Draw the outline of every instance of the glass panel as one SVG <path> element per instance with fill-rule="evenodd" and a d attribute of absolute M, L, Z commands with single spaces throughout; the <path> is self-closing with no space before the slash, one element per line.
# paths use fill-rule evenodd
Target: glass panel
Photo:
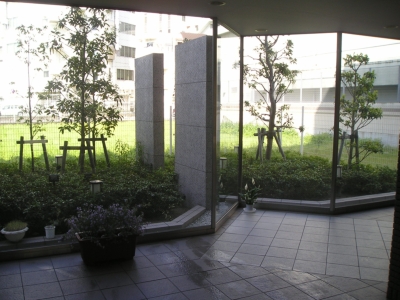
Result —
<path fill-rule="evenodd" d="M 342 111 L 342 121 L 340 125 L 342 130 L 343 148 L 341 155 L 341 163 L 343 167 L 343 181 L 341 192 L 343 196 L 350 196 L 370 194 L 376 194 L 395 191 L 395 183 L 398 146 L 398 139 L 400 124 L 400 95 L 399 90 L 400 54 L 400 42 L 395 40 L 344 34 L 342 50 L 342 108 L 346 107 L 349 112 Z"/>
<path fill-rule="evenodd" d="M 247 183 L 248 191 L 255 187 L 259 187 L 259 202 L 265 201 L 268 197 L 280 203 L 282 198 L 289 203 L 300 204 L 300 200 L 326 200 L 330 198 L 331 184 L 332 136 L 334 104 L 336 34 L 314 34 L 312 35 L 268 36 L 267 41 L 269 55 L 266 62 L 265 47 L 265 37 L 249 37 L 245 39 L 245 56 L 246 84 L 244 92 L 244 102 L 243 173 L 242 191 Z M 260 56 L 265 66 L 260 65 Z M 268 64 L 274 67 L 269 69 Z"/>
<path fill-rule="evenodd" d="M 240 38 L 222 26 L 218 26 L 218 37 L 217 41 L 218 45 L 218 52 L 217 69 L 218 74 L 217 87 L 218 107 L 219 109 L 217 117 L 217 139 L 219 142 L 219 157 L 217 157 L 218 173 L 218 178 L 219 200 L 216 207 L 216 218 L 217 222 L 230 209 L 237 203 L 238 181 L 238 158 L 239 136 L 239 89 L 240 71 L 237 65 L 239 61 Z"/>

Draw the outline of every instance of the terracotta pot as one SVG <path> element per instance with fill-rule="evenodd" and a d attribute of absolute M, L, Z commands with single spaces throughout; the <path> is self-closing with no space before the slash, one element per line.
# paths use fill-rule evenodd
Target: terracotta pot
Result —
<path fill-rule="evenodd" d="M 134 234 L 122 237 L 106 238 L 98 238 L 99 244 L 96 243 L 88 239 L 82 239 L 81 236 L 82 233 L 75 233 L 76 236 L 79 242 L 81 256 L 85 264 L 94 264 L 100 262 L 115 260 L 127 260 L 131 259 L 135 256 L 136 244 L 137 235 Z"/>

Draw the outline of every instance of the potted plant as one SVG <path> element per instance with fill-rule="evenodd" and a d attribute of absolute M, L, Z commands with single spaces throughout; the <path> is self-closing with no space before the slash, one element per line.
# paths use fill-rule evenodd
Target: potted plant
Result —
<path fill-rule="evenodd" d="M 254 212 L 257 210 L 252 206 L 257 202 L 257 198 L 261 189 L 259 186 L 256 186 L 254 178 L 252 178 L 252 185 L 253 185 L 250 189 L 249 187 L 247 183 L 246 182 L 245 188 L 244 186 L 245 191 L 244 193 L 240 193 L 241 198 L 244 200 L 246 204 L 246 208 L 244 208 L 244 211 L 247 212 Z"/>
<path fill-rule="evenodd" d="M 114 204 L 107 208 L 99 205 L 88 205 L 83 208 L 77 208 L 77 215 L 70 218 L 67 222 L 70 228 L 64 237 L 69 238 L 75 237 L 78 241 L 80 245 L 81 255 L 84 263 L 89 264 L 117 259 L 132 259 L 135 254 L 137 236 L 143 232 L 142 225 L 142 216 L 138 216 L 136 208 L 129 208 L 118 204 Z"/>
<path fill-rule="evenodd" d="M 11 242 L 18 242 L 23 239 L 24 236 L 27 230 L 28 230 L 27 223 L 19 220 L 14 220 L 8 223 L 7 223 L 5 227 L 1 230 L 1 232 L 6 238 L 8 240 Z"/>
<path fill-rule="evenodd" d="M 52 239 L 56 236 L 55 235 L 56 222 L 52 222 L 51 225 L 48 225 L 44 227 L 45 231 L 45 238 L 48 239 Z"/>

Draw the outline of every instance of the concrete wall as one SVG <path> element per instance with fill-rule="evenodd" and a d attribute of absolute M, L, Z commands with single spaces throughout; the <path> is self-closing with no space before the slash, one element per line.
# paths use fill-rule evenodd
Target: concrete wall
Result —
<path fill-rule="evenodd" d="M 211 190 L 212 180 L 212 144 L 213 140 L 212 115 L 213 110 L 212 107 L 213 102 L 212 95 L 212 37 L 206 36 L 176 46 L 175 67 L 176 71 L 175 84 L 176 91 L 175 106 L 176 111 L 175 124 L 176 128 L 175 147 L 175 170 L 179 175 L 179 183 L 181 187 L 181 192 L 185 194 L 188 206 L 200 205 L 205 206 L 209 209 L 211 206 L 212 188 Z"/>
<path fill-rule="evenodd" d="M 136 141 L 140 143 L 143 149 L 143 158 L 146 163 L 152 164 L 155 169 L 159 168 L 164 166 L 164 69 L 163 65 L 164 59 L 163 54 L 151 54 L 134 60 L 136 73 L 135 78 L 135 97 Z"/>

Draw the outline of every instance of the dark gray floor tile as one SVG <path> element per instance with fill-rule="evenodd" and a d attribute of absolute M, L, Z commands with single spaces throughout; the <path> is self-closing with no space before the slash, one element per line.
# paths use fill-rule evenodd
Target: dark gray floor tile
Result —
<path fill-rule="evenodd" d="M 326 254 L 328 245 L 327 243 L 319 243 L 315 242 L 301 241 L 299 246 L 299 250 L 310 250 L 312 251 L 325 252 Z"/>
<path fill-rule="evenodd" d="M 166 295 L 158 297 L 150 298 L 148 299 L 151 300 L 188 300 L 188 298 L 182 293 L 173 293 L 175 294 Z"/>
<path fill-rule="evenodd" d="M 337 295 L 332 297 L 325 298 L 324 300 L 355 300 L 357 299 L 347 294 L 339 294 L 341 295 Z"/>
<path fill-rule="evenodd" d="M 229 266 L 229 269 L 234 272 L 242 278 L 244 279 L 252 277 L 260 276 L 261 275 L 268 274 L 269 272 L 265 269 L 261 267 L 256 266 L 242 265 L 231 265 L 233 266 Z"/>
<path fill-rule="evenodd" d="M 320 220 L 309 220 L 309 218 L 306 222 L 306 227 L 324 228 L 329 229 L 329 220 L 324 221 Z"/>
<path fill-rule="evenodd" d="M 93 278 L 101 290 L 102 289 L 111 288 L 120 286 L 129 285 L 133 284 L 133 282 L 129 276 L 125 273 L 112 273 L 110 274 L 106 274 L 93 277 Z"/>
<path fill-rule="evenodd" d="M 360 219 L 354 219 L 354 224 L 359 225 L 373 226 L 377 226 L 378 224 L 376 220 L 372 220 Z"/>
<path fill-rule="evenodd" d="M 359 267 L 355 266 L 336 264 L 329 264 L 328 262 L 326 269 L 326 275 L 342 276 L 346 277 L 355 278 L 360 278 L 360 274 Z"/>
<path fill-rule="evenodd" d="M 382 236 L 381 233 L 373 233 L 361 231 L 356 231 L 355 234 L 357 239 L 375 240 L 381 241 L 382 240 Z"/>
<path fill-rule="evenodd" d="M 189 260 L 200 259 L 209 249 L 209 247 L 200 247 L 202 248 L 191 249 L 181 250 L 175 251 L 175 254 L 182 260 Z"/>
<path fill-rule="evenodd" d="M 374 268 L 378 269 L 389 270 L 389 259 L 372 258 L 368 257 L 359 257 L 359 263 L 360 267 Z"/>
<path fill-rule="evenodd" d="M 121 264 L 117 262 L 111 262 L 106 262 L 99 264 L 94 265 L 86 266 L 85 267 L 88 273 L 92 276 L 114 273 L 123 272 L 124 270 Z"/>
<path fill-rule="evenodd" d="M 220 268 L 222 269 L 211 270 L 206 272 L 207 276 L 207 280 L 214 285 L 216 285 L 233 281 L 241 280 L 242 278 L 228 268 Z"/>
<path fill-rule="evenodd" d="M 328 243 L 330 244 L 347 245 L 352 246 L 356 246 L 356 240 L 355 238 L 343 237 L 333 236 L 329 236 L 329 240 Z"/>
<path fill-rule="evenodd" d="M 227 296 L 231 299 L 238 299 L 251 296 L 257 295 L 261 293 L 261 291 L 245 280 L 240 280 L 238 281 L 221 284 L 216 286 L 217 289 L 221 291 Z"/>
<path fill-rule="evenodd" d="M 328 253 L 332 253 L 348 255 L 357 255 L 357 247 L 355 246 L 340 245 L 332 244 L 328 244 Z"/>
<path fill-rule="evenodd" d="M 371 240 L 361 239 L 357 239 L 357 246 L 358 248 L 362 247 L 373 248 L 385 249 L 385 245 L 383 241 L 384 240 L 377 241 L 379 240 Z"/>
<path fill-rule="evenodd" d="M 258 294 L 247 297 L 241 298 L 241 300 L 273 300 L 272 298 L 263 293 Z"/>
<path fill-rule="evenodd" d="M 347 217 L 343 216 L 331 216 L 330 219 L 330 223 L 347 224 L 354 224 L 354 219 L 352 218 Z M 332 228 L 332 226 L 329 227 Z"/>
<path fill-rule="evenodd" d="M 294 249 L 298 249 L 299 247 L 300 241 L 292 240 L 280 239 L 274 238 L 274 239 L 271 244 L 272 247 L 287 248 Z"/>
<path fill-rule="evenodd" d="M 323 252 L 308 250 L 300 250 L 300 248 L 297 252 L 296 259 L 310 261 L 322 262 L 326 262 L 327 260 L 327 252 Z"/>
<path fill-rule="evenodd" d="M 292 259 L 296 258 L 297 250 L 298 249 L 281 248 L 273 247 L 271 246 L 268 251 L 266 255 L 268 256 L 279 257 L 288 258 Z"/>
<path fill-rule="evenodd" d="M 326 263 L 320 262 L 307 261 L 297 260 L 296 258 L 293 268 L 293 270 L 304 272 L 312 273 L 325 274 L 326 274 Z"/>
<path fill-rule="evenodd" d="M 1 297 L 2 300 L 24 300 L 24 292 L 22 287 L 17 287 L 15 288 L 3 289 L 0 291 Z"/>
<path fill-rule="evenodd" d="M 65 300 L 104 300 L 106 299 L 103 295 L 101 291 L 95 291 L 91 292 L 84 293 L 69 295 L 65 296 Z"/>
<path fill-rule="evenodd" d="M 209 283 L 211 282 L 207 280 L 208 275 L 207 272 L 202 272 L 200 273 L 184 275 L 170 278 L 168 279 L 181 291 L 185 291 L 197 289 L 205 287 L 216 284 L 215 282 Z M 208 272 L 212 272 L 214 271 L 210 271 Z"/>
<path fill-rule="evenodd" d="M 355 229 L 354 224 L 344 223 L 340 223 L 332 222 L 331 220 L 330 225 L 330 229 L 348 230 L 355 232 L 354 231 Z"/>
<path fill-rule="evenodd" d="M 328 235 L 326 234 L 322 234 L 308 233 L 304 233 L 301 239 L 303 241 L 315 242 L 322 243 L 328 243 Z"/>
<path fill-rule="evenodd" d="M 266 256 L 263 261 L 261 265 L 263 267 L 270 271 L 271 270 L 277 270 L 275 269 L 282 270 L 292 270 L 293 268 L 294 263 L 294 259 L 283 258 L 275 257 L 270 257 Z"/>
<path fill-rule="evenodd" d="M 328 228 L 314 227 L 305 227 L 304 231 L 302 232 L 305 234 L 312 234 L 323 235 L 327 235 L 329 234 L 329 230 Z"/>
<path fill-rule="evenodd" d="M 380 233 L 379 227 L 377 225 L 373 226 L 367 225 L 359 225 L 355 224 L 354 227 L 356 232 L 358 231 L 374 233 Z"/>
<path fill-rule="evenodd" d="M 237 251 L 237 252 L 242 253 L 258 255 L 265 255 L 267 252 L 269 248 L 269 246 L 256 245 L 246 244 L 241 244 L 240 248 Z"/>
<path fill-rule="evenodd" d="M 329 228 L 329 236 L 336 236 L 340 237 L 355 238 L 356 236 L 356 234 L 354 230 L 344 230 L 331 228 L 330 230 Z"/>
<path fill-rule="evenodd" d="M 225 231 L 225 233 L 238 234 L 247 235 L 254 229 L 251 227 L 243 227 L 229 226 Z"/>
<path fill-rule="evenodd" d="M 362 247 L 357 249 L 359 258 L 361 256 L 376 258 L 386 259 L 390 258 L 389 257 L 387 253 L 387 250 L 383 249 L 375 248 L 370 248 Z"/>
<path fill-rule="evenodd" d="M 27 286 L 23 287 L 25 298 L 25 300 L 43 299 L 46 298 L 63 296 L 63 293 L 58 282 L 53 282 L 55 283 L 36 284 L 38 285 Z"/>
<path fill-rule="evenodd" d="M 184 292 L 183 294 L 188 298 L 186 299 L 195 300 L 213 299 L 218 300 L 228 300 L 229 298 L 225 295 L 218 289 L 216 287 L 210 286 L 212 287 L 198 289 Z M 164 300 L 164 298 L 161 299 Z"/>
<path fill-rule="evenodd" d="M 282 226 L 284 226 L 279 223 L 270 223 L 258 222 L 254 227 L 254 229 L 258 229 L 273 230 L 278 230 Z M 284 225 L 287 226 L 293 226 L 291 225 Z"/>
<path fill-rule="evenodd" d="M 21 273 L 20 268 L 20 263 L 16 261 L 14 262 L 0 262 L 0 276 L 13 274 L 17 274 Z"/>
<path fill-rule="evenodd" d="M 359 266 L 358 260 L 358 256 L 354 255 L 349 255 L 333 253 L 328 253 L 327 258 L 327 263 L 336 264 L 346 265 L 355 266 Z"/>
<path fill-rule="evenodd" d="M 166 277 L 158 268 L 154 267 L 150 267 L 148 268 L 143 268 L 135 270 L 129 271 L 128 274 L 131 279 L 136 283 L 145 282 L 155 280 L 162 279 Z"/>
<path fill-rule="evenodd" d="M 273 274 L 265 274 L 267 275 L 263 275 L 246 279 L 246 280 L 258 289 L 263 292 L 266 292 L 279 289 L 290 286 L 290 284 L 279 277 Z"/>
<path fill-rule="evenodd" d="M 263 229 L 255 228 L 254 230 L 253 228 L 249 234 L 249 235 L 254 236 L 263 237 L 272 238 L 276 236 L 277 230 L 273 230 Z"/>
<path fill-rule="evenodd" d="M 388 280 L 388 274 L 389 274 L 388 270 L 378 269 L 364 267 L 360 267 L 360 273 L 361 279 L 364 279 L 378 281 L 387 282 Z"/>
<path fill-rule="evenodd" d="M 117 287 L 115 288 L 102 290 L 103 295 L 104 295 L 107 300 L 125 300 L 138 299 L 138 300 L 146 298 L 136 285 L 129 285 L 125 286 Z"/>
<path fill-rule="evenodd" d="M 348 294 L 353 297 L 359 300 L 369 300 L 367 299 L 376 300 L 386 300 L 386 293 L 383 292 L 373 287 L 368 287 L 349 292 Z"/>
<path fill-rule="evenodd" d="M 218 239 L 218 241 L 232 242 L 237 243 L 243 243 L 247 237 L 247 235 L 245 234 L 239 234 L 227 233 L 223 233 Z"/>
<path fill-rule="evenodd" d="M 93 276 L 91 272 L 87 270 L 86 266 L 81 265 L 79 266 L 68 267 L 55 269 L 55 272 L 58 279 L 60 281 L 66 280 L 80 278 Z"/>
<path fill-rule="evenodd" d="M 73 266 L 82 265 L 84 264 L 82 259 L 80 253 L 73 253 L 71 254 L 67 254 L 55 256 L 52 256 L 51 259 L 54 268 L 58 268 L 67 267 Z"/>
<path fill-rule="evenodd" d="M 210 249 L 203 255 L 202 259 L 206 259 L 220 261 L 230 262 L 235 253 L 235 251 L 229 251 L 213 249 Z"/>
<path fill-rule="evenodd" d="M 2 289 L 6 289 L 18 287 L 21 287 L 22 285 L 21 275 L 19 274 L 11 274 L 13 275 L 8 275 L 0 276 L 0 290 Z M 0 292 L 1 294 L 1 290 Z"/>
<path fill-rule="evenodd" d="M 137 286 L 141 291 L 147 298 L 156 297 L 172 294 L 177 293 L 180 291 L 167 279 L 160 279 L 162 280 L 158 280 L 147 282 L 137 284 Z"/>
<path fill-rule="evenodd" d="M 295 271 L 280 271 L 272 273 L 289 283 L 293 285 L 312 281 L 317 279 L 316 277 L 307 273 Z"/>
<path fill-rule="evenodd" d="M 281 224 L 279 227 L 279 231 L 295 232 L 302 233 L 304 230 L 304 226 L 300 226 L 284 224 Z"/>
<path fill-rule="evenodd" d="M 140 257 L 135 256 L 132 260 L 129 260 L 121 262 L 120 264 L 123 269 L 123 270 L 128 271 L 137 269 L 150 267 L 154 266 L 152 262 L 145 256 L 138 256 Z"/>
<path fill-rule="evenodd" d="M 75 294 L 88 292 L 92 291 L 99 290 L 99 288 L 95 280 L 91 278 L 80 278 L 78 279 L 74 279 L 70 280 L 62 281 L 60 283 L 61 288 L 65 296 L 66 295 Z"/>
<path fill-rule="evenodd" d="M 300 241 L 302 237 L 303 232 L 296 232 L 282 231 L 280 230 L 276 233 L 275 238 L 283 239 L 294 240 Z"/>
<path fill-rule="evenodd" d="M 44 283 L 56 282 L 58 279 L 54 270 L 52 269 L 50 270 L 37 271 L 35 272 L 23 273 L 21 274 L 23 285 L 25 286 Z"/>
<path fill-rule="evenodd" d="M 294 225 L 305 226 L 306 220 L 306 219 L 289 218 L 284 218 L 284 221 L 283 219 L 282 224 L 289 225 Z"/>
<path fill-rule="evenodd" d="M 164 245 L 160 243 L 156 243 L 158 244 L 151 244 L 139 245 L 137 246 L 140 252 L 147 256 L 148 255 L 164 253 L 171 252 L 171 250 L 167 247 Z"/>
<path fill-rule="evenodd" d="M 256 236 L 247 236 L 245 240 L 244 239 L 244 243 L 249 244 L 255 245 L 270 246 L 273 240 L 273 238 L 264 237 Z"/>
<path fill-rule="evenodd" d="M 351 278 L 343 277 L 331 276 L 321 279 L 325 282 L 326 282 L 331 285 L 344 292 L 347 292 L 367 287 L 368 285 L 360 280 Z"/>
<path fill-rule="evenodd" d="M 245 264 L 257 266 L 260 266 L 264 258 L 264 255 L 257 255 L 242 253 L 236 253 L 232 258 L 230 262 L 232 263 Z"/>
<path fill-rule="evenodd" d="M 271 298 L 275 300 L 294 300 L 292 299 L 301 300 L 313 300 L 313 298 L 309 296 L 300 290 L 294 287 L 288 287 L 269 292 L 267 292 L 267 295 Z"/>
<path fill-rule="evenodd" d="M 216 250 L 231 251 L 235 252 L 239 249 L 242 244 L 240 243 L 233 242 L 221 241 L 217 241 L 208 249 Z"/>
<path fill-rule="evenodd" d="M 159 265 L 175 263 L 180 262 L 181 260 L 176 254 L 171 252 L 166 252 L 168 253 L 164 253 L 149 255 L 145 256 L 156 266 L 160 266 Z"/>
<path fill-rule="evenodd" d="M 249 227 L 247 228 L 252 228 L 258 223 L 255 221 L 248 221 L 236 220 L 230 225 L 232 226 L 245 227 L 243 228 Z"/>
<path fill-rule="evenodd" d="M 303 291 L 305 293 L 316 299 L 323 299 L 337 295 L 342 294 L 342 292 L 334 287 L 321 280 L 316 280 L 318 281 L 313 281 L 297 285 L 296 287 Z"/>
<path fill-rule="evenodd" d="M 373 286 L 378 289 L 386 293 L 388 288 L 388 283 L 386 282 L 381 282 L 381 283 L 374 285 Z"/>
<path fill-rule="evenodd" d="M 33 259 L 21 260 L 20 263 L 21 273 L 28 272 L 39 271 L 44 270 L 53 269 L 53 265 L 51 259 L 49 258 L 37 258 Z"/>

